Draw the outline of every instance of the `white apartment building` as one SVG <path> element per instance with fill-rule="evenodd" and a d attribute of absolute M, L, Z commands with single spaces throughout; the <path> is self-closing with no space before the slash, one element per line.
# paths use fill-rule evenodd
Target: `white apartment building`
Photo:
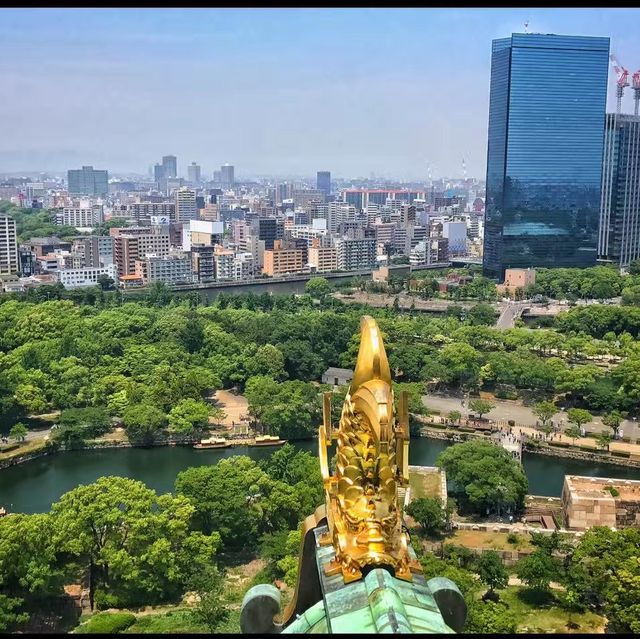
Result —
<path fill-rule="evenodd" d="M 16 223 L 14 218 L 7 216 L 0 216 L 0 274 L 5 274 L 18 273 L 19 267 L 17 241 Z"/>
<path fill-rule="evenodd" d="M 335 246 L 337 253 L 337 262 L 338 270 L 346 271 L 375 268 L 377 264 L 376 257 L 376 240 L 372 238 L 370 239 L 352 239 L 342 238 L 335 241 Z"/>
<path fill-rule="evenodd" d="M 448 261 L 448 239 L 440 237 L 431 237 L 419 242 L 411 251 L 410 256 L 410 264 L 414 266 L 444 263 Z"/>
<path fill-rule="evenodd" d="M 355 206 L 347 204 L 343 202 L 330 202 L 327 206 L 327 227 L 332 234 L 336 233 L 339 225 L 342 223 L 356 220 L 356 210 Z"/>
<path fill-rule="evenodd" d="M 56 214 L 56 224 L 72 226 L 77 228 L 88 227 L 94 227 L 104 222 L 104 209 L 102 205 L 95 205 L 86 207 L 64 207 L 62 211 Z"/>
<path fill-rule="evenodd" d="M 255 265 L 253 255 L 247 252 L 241 252 L 237 253 L 229 249 L 218 248 L 214 254 L 214 259 L 216 267 L 216 279 L 238 281 L 253 278 L 255 274 Z"/>
<path fill-rule="evenodd" d="M 101 267 L 88 267 L 59 270 L 57 273 L 58 280 L 62 283 L 64 287 L 70 289 L 97 285 L 100 276 L 105 275 L 117 282 L 118 275 L 115 263 L 110 265 Z"/>
<path fill-rule="evenodd" d="M 328 239 L 327 221 L 324 219 L 313 219 L 311 225 L 292 225 L 285 227 L 291 238 L 298 239 L 302 239 L 306 240 L 308 246 L 312 245 L 313 240 L 318 239 L 322 241 Z"/>

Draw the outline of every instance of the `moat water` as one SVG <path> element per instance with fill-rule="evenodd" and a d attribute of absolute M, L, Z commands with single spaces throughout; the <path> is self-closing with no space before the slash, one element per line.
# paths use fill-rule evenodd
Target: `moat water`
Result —
<path fill-rule="evenodd" d="M 36 513 L 45 512 L 66 492 L 81 484 L 88 484 L 102 476 L 115 475 L 139 480 L 160 493 L 172 491 L 177 474 L 189 467 L 216 463 L 221 459 L 235 455 L 247 455 L 255 460 L 263 459 L 274 452 L 274 448 L 239 447 L 217 450 L 197 450 L 187 447 L 157 447 L 148 449 L 136 448 L 73 451 L 40 458 L 0 471 L 0 505 L 12 512 Z M 560 497 L 564 475 L 569 474 L 630 479 L 640 479 L 640 469 L 594 463 L 525 453 L 523 463 L 529 482 L 529 493 L 538 495 Z M 439 453 L 449 446 L 450 442 L 425 438 L 411 439 L 410 450 L 410 464 L 433 466 Z M 317 454 L 318 440 L 295 443 L 296 448 Z"/>

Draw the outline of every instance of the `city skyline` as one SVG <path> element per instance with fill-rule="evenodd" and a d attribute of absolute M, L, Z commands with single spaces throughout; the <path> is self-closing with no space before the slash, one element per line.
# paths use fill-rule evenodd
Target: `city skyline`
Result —
<path fill-rule="evenodd" d="M 146 173 L 155 160 L 170 152 L 178 157 L 179 175 L 186 175 L 186 166 L 195 160 L 206 178 L 225 161 L 235 166 L 239 175 L 308 174 L 327 169 L 336 177 L 369 175 L 410 180 L 447 177 L 463 177 L 463 158 L 468 177 L 485 178 L 491 40 L 524 31 L 549 33 L 611 37 L 611 49 L 632 73 L 640 64 L 640 46 L 633 39 L 632 23 L 640 15 L 637 10 L 609 9 L 558 10 L 502 9 L 362 9 L 152 10 L 95 9 L 91 10 L 5 10 L 0 28 L 0 54 L 9 99 L 0 108 L 1 118 L 17 124 L 7 129 L 0 155 L 0 172 L 60 171 L 87 164 L 116 173 Z M 615 75 L 609 70 L 607 112 L 615 109 Z M 630 88 L 623 99 L 623 112 L 633 108 Z M 31 36 L 29 49 L 21 46 L 26 28 Z M 153 65 L 161 65 L 163 73 L 152 73 Z"/>

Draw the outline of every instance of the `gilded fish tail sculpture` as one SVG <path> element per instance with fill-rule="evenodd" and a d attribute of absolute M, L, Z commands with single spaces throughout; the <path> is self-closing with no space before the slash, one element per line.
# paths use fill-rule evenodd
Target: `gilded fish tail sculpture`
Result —
<path fill-rule="evenodd" d="M 373 318 L 366 316 L 361 319 L 361 342 L 354 375 L 344 402 L 338 430 L 332 431 L 328 408 L 325 401 L 325 418 L 319 434 L 320 462 L 324 482 L 328 533 L 322 540 L 321 544 L 333 544 L 336 551 L 335 559 L 325 569 L 328 575 L 342 572 L 345 583 L 360 579 L 365 568 L 371 566 L 388 566 L 398 578 L 411 582 L 413 572 L 421 572 L 420 563 L 411 560 L 408 551 L 409 536 L 402 530 L 402 509 L 398 499 L 398 488 L 408 485 L 408 419 L 406 395 L 400 397 L 400 417 L 396 419 L 390 369 L 379 327 Z M 337 458 L 335 474 L 329 474 L 327 449 L 333 439 L 337 439 Z"/>
<path fill-rule="evenodd" d="M 331 416 L 331 393 L 324 393 L 324 418 L 319 430 L 319 454 L 326 502 L 304 521 L 296 588 L 291 602 L 280 617 L 280 591 L 271 584 L 258 584 L 248 591 L 242 603 L 240 625 L 243 633 L 403 633 L 408 632 L 442 634 L 463 630 L 467 606 L 456 584 L 445 578 L 436 577 L 426 581 L 403 526 L 399 490 L 408 485 L 408 451 L 409 439 L 407 394 L 401 392 L 397 418 L 390 370 L 380 330 L 373 318 L 366 316 L 361 319 L 361 342 L 354 375 L 344 402 L 338 428 L 333 430 Z M 330 474 L 328 453 L 334 439 L 337 443 L 335 472 Z"/>

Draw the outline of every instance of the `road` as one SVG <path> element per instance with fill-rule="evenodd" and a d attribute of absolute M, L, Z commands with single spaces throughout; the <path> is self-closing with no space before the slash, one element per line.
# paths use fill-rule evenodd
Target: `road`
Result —
<path fill-rule="evenodd" d="M 507 329 L 515 327 L 515 321 L 521 316 L 524 309 L 530 307 L 532 303 L 524 302 L 505 302 L 499 305 L 502 309 L 502 311 L 496 323 L 496 327 L 500 329 Z"/>

